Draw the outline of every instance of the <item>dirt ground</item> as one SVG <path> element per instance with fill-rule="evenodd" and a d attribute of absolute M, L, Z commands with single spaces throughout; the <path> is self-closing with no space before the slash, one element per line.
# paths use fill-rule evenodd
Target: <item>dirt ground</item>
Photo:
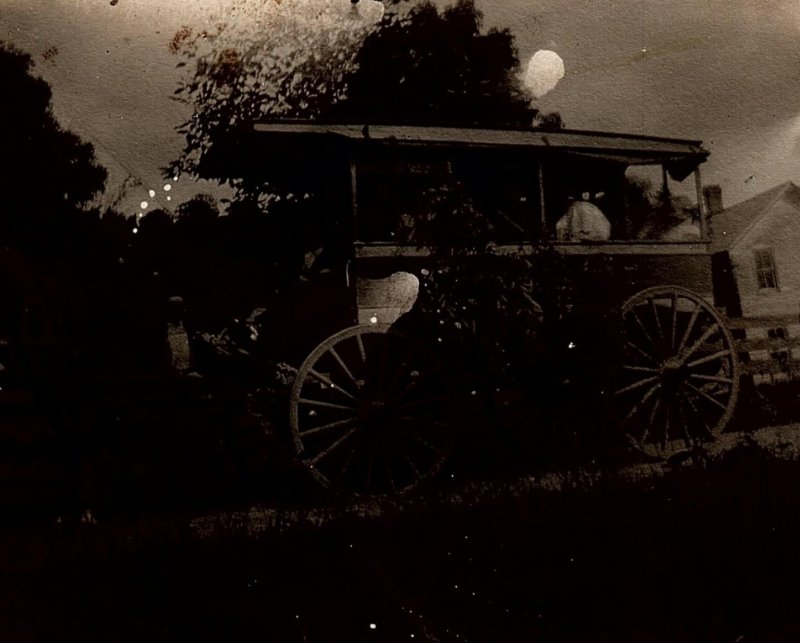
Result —
<path fill-rule="evenodd" d="M 2 531 L 2 594 L 0 598 L 0 639 L 4 641 L 411 641 L 795 641 L 800 635 L 800 552 L 800 427 L 794 425 L 732 437 L 705 458 L 676 464 L 628 465 L 612 469 L 571 469 L 488 480 L 461 480 L 455 471 L 428 493 L 405 500 L 341 504 L 310 501 L 201 511 L 132 513 L 66 522 L 41 521 L 5 525 Z"/>

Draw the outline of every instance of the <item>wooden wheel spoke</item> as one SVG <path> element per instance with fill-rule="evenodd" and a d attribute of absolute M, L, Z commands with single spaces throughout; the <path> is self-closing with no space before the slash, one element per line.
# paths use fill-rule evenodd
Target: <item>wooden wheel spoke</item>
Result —
<path fill-rule="evenodd" d="M 670 428 L 670 410 L 671 406 L 667 403 L 665 406 L 665 414 L 664 412 L 665 419 L 664 432 L 662 440 L 662 449 L 666 450 L 666 445 L 669 440 Z"/>
<path fill-rule="evenodd" d="M 429 450 L 434 453 L 440 456 L 444 456 L 444 451 L 437 447 L 432 445 L 428 442 L 422 438 L 416 435 L 412 435 L 411 438 L 415 441 L 423 445 Z"/>
<path fill-rule="evenodd" d="M 355 434 L 357 430 L 357 426 L 348 431 L 342 436 L 332 443 L 325 449 L 308 462 L 312 466 L 316 466 L 316 464 L 331 453 L 347 440 Z"/>
<path fill-rule="evenodd" d="M 659 373 L 660 371 L 658 368 L 629 365 L 623 365 L 622 370 L 634 372 L 655 373 Z"/>
<path fill-rule="evenodd" d="M 689 378 L 704 381 L 720 383 L 730 385 L 734 383 L 734 379 L 725 377 L 712 375 L 706 375 L 693 373 L 689 375 Z"/>
<path fill-rule="evenodd" d="M 313 400 L 305 398 L 298 398 L 298 404 L 303 404 L 307 405 L 320 407 L 353 412 L 355 411 L 354 407 L 329 402 L 320 400 Z"/>
<path fill-rule="evenodd" d="M 657 307 L 654 298 L 650 298 L 649 301 L 650 306 L 658 333 L 659 338 L 663 340 L 664 337 L 663 332 L 661 325 L 661 321 L 659 316 Z"/>
<path fill-rule="evenodd" d="M 695 343 L 681 355 L 684 360 L 696 352 L 699 347 L 710 337 L 716 332 L 720 331 L 721 327 L 717 322 L 713 322 L 711 325 Z"/>
<path fill-rule="evenodd" d="M 685 444 L 687 448 L 691 446 L 691 438 L 689 434 L 687 419 L 680 399 L 677 394 L 674 398 L 675 404 L 678 414 Z"/>
<path fill-rule="evenodd" d="M 652 376 L 637 381 L 620 389 L 615 391 L 615 395 L 618 395 L 635 390 L 644 386 L 650 383 L 655 382 L 660 379 L 658 376 Z"/>
<path fill-rule="evenodd" d="M 348 418 L 330 423 L 316 427 L 297 432 L 302 437 L 311 435 L 326 431 L 330 429 L 347 425 L 356 421 L 355 418 Z"/>
<path fill-rule="evenodd" d="M 727 411 L 727 406 L 723 403 L 718 400 L 701 389 L 688 382 L 684 382 L 684 385 L 711 403 L 718 407 L 724 411 Z"/>
<path fill-rule="evenodd" d="M 645 327 L 635 310 L 632 308 L 628 311 L 652 347 L 657 351 L 657 345 Z"/>
<path fill-rule="evenodd" d="M 671 295 L 671 326 L 670 347 L 671 351 L 675 349 L 676 336 L 677 324 L 677 317 L 678 309 L 677 305 L 678 299 L 677 293 L 673 292 Z"/>
<path fill-rule="evenodd" d="M 637 345 L 632 342 L 628 339 L 626 342 L 627 346 L 632 349 L 639 354 L 648 361 L 654 364 L 658 363 L 656 359 Z"/>
<path fill-rule="evenodd" d="M 692 368 L 699 365 L 727 356 L 731 356 L 731 350 L 724 349 L 708 355 L 707 355 L 692 361 L 686 364 L 687 367 Z"/>
<path fill-rule="evenodd" d="M 682 352 L 690 336 L 700 312 L 703 308 L 699 302 L 695 302 L 695 306 L 692 312 L 691 316 L 678 348 L 674 353 L 679 356 Z"/>
<path fill-rule="evenodd" d="M 642 435 L 639 439 L 640 444 L 644 444 L 650 434 L 650 429 L 652 429 L 656 418 L 656 413 L 658 413 L 658 410 L 661 405 L 661 397 L 660 395 L 655 398 L 655 402 L 653 402 L 653 407 L 650 411 L 650 418 L 647 424 L 644 425 L 644 429 L 642 431 Z"/>
<path fill-rule="evenodd" d="M 329 347 L 328 351 L 334 358 L 342 370 L 353 384 L 357 386 L 357 381 L 355 377 L 351 371 L 347 366 L 339 354 L 334 347 Z"/>
<path fill-rule="evenodd" d="M 361 334 L 356 334 L 355 337 L 357 344 L 362 363 L 366 364 L 367 357 L 364 343 Z"/>
<path fill-rule="evenodd" d="M 645 439 L 649 434 L 649 430 L 654 424 L 655 418 L 661 403 L 661 396 L 657 396 L 655 400 L 654 404 L 649 417 L 649 423 L 645 426 L 642 437 L 642 443 Z"/>
<path fill-rule="evenodd" d="M 406 452 L 403 452 L 403 458 L 408 465 L 411 469 L 416 479 L 420 479 L 422 476 L 419 470 L 415 464 Z"/>
<path fill-rule="evenodd" d="M 351 400 L 355 400 L 354 396 L 342 387 L 337 385 L 328 377 L 318 372 L 311 367 L 307 372 L 316 379 L 326 385 L 329 389 L 340 393 Z"/>
<path fill-rule="evenodd" d="M 683 391 L 679 391 L 680 394 L 687 403 L 694 413 L 698 418 L 703 426 L 708 435 L 713 438 L 713 433 L 711 429 L 706 421 L 704 416 L 697 407 L 691 397 Z"/>
<path fill-rule="evenodd" d="M 628 422 L 636 413 L 638 411 L 644 407 L 646 403 L 660 388 L 660 384 L 656 384 L 650 388 L 640 400 L 635 403 L 628 414 L 622 422 Z"/>

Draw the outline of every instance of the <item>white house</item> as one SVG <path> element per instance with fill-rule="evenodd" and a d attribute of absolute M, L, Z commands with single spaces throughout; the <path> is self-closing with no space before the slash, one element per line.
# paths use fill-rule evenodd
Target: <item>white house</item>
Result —
<path fill-rule="evenodd" d="M 718 192 L 706 195 L 711 213 L 711 229 L 715 303 L 728 314 L 739 338 L 743 343 L 743 360 L 751 363 L 750 369 L 754 376 L 768 376 L 771 381 L 775 373 L 791 375 L 796 369 L 792 363 L 800 360 L 800 188 L 790 181 L 728 208 L 720 210 L 721 200 Z"/>

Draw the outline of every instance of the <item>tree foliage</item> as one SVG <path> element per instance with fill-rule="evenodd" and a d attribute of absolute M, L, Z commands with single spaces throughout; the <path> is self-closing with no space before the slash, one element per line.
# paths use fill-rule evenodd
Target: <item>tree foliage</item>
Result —
<path fill-rule="evenodd" d="M 365 0 L 361 5 L 379 8 L 379 15 L 341 0 L 289 0 L 279 3 L 269 3 L 264 10 L 263 21 L 233 13 L 216 24 L 212 31 L 192 32 L 188 28 L 176 35 L 171 48 L 183 59 L 177 64 L 189 70 L 186 78 L 175 91 L 175 98 L 191 106 L 192 116 L 177 129 L 186 140 L 182 155 L 170 165 L 169 171 L 200 175 L 204 173 L 204 161 L 214 146 L 232 137 L 255 121 L 269 118 L 320 117 L 344 96 L 345 76 L 352 67 L 359 46 L 381 18 L 383 6 L 373 0 Z M 242 187 L 235 176 L 217 177 L 238 188 Z"/>
<path fill-rule="evenodd" d="M 519 82 L 519 62 L 512 35 L 508 29 L 483 31 L 482 16 L 472 0 L 459 0 L 442 11 L 430 2 L 419 3 L 403 20 L 387 21 L 367 38 L 354 59 L 354 66 L 346 78 L 346 96 L 331 109 L 332 116 L 346 120 L 403 123 L 532 126 L 540 115 Z"/>
<path fill-rule="evenodd" d="M 0 161 L 0 188 L 4 197 L 0 200 L 0 236 L 6 244 L 16 245 L 31 250 L 53 250 L 52 245 L 58 244 L 71 229 L 71 215 L 86 208 L 105 184 L 106 172 L 95 160 L 93 146 L 61 127 L 52 113 L 50 88 L 45 81 L 32 75 L 33 62 L 30 56 L 0 42 L 0 133 L 4 152 Z"/>
<path fill-rule="evenodd" d="M 377 0 L 290 0 L 271 6 L 265 22 L 245 20 L 219 22 L 213 33 L 184 31 L 172 45 L 188 72 L 185 81 L 176 89 L 175 98 L 191 106 L 192 116 L 179 129 L 186 141 L 182 154 L 167 169 L 194 175 L 215 174 L 212 178 L 228 181 L 239 191 L 239 198 L 259 199 L 259 188 L 235 176 L 218 176 L 219 168 L 229 165 L 218 160 L 212 168 L 205 162 L 228 141 L 255 121 L 273 118 L 301 118 L 338 121 L 531 126 L 560 127 L 560 117 L 540 114 L 521 85 L 517 53 L 510 30 L 483 30 L 482 15 L 472 0 L 459 0 L 442 10 L 428 0 L 410 6 L 404 2 L 385 11 Z"/>

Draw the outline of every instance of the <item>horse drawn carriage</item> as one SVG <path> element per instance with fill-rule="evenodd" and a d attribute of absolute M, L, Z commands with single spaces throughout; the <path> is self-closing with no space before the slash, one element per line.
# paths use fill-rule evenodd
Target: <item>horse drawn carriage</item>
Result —
<path fill-rule="evenodd" d="M 457 433 L 483 407 L 500 416 L 513 391 L 522 392 L 529 411 L 511 421 L 533 424 L 542 407 L 585 408 L 594 419 L 613 417 L 616 430 L 640 450 L 660 457 L 716 439 L 732 415 L 739 385 L 736 349 L 723 318 L 708 299 L 712 292 L 709 234 L 699 168 L 709 153 L 696 141 L 589 132 L 272 122 L 257 124 L 237 149 L 248 177 L 266 176 L 287 187 L 284 197 L 302 204 L 320 230 L 307 258 L 326 266 L 316 295 L 307 290 L 300 299 L 315 312 L 283 312 L 283 331 L 272 330 L 281 347 L 302 356 L 289 400 L 293 442 L 299 458 L 321 483 L 360 494 L 403 492 L 439 470 Z M 648 194 L 642 177 L 654 177 L 662 186 Z"/>

